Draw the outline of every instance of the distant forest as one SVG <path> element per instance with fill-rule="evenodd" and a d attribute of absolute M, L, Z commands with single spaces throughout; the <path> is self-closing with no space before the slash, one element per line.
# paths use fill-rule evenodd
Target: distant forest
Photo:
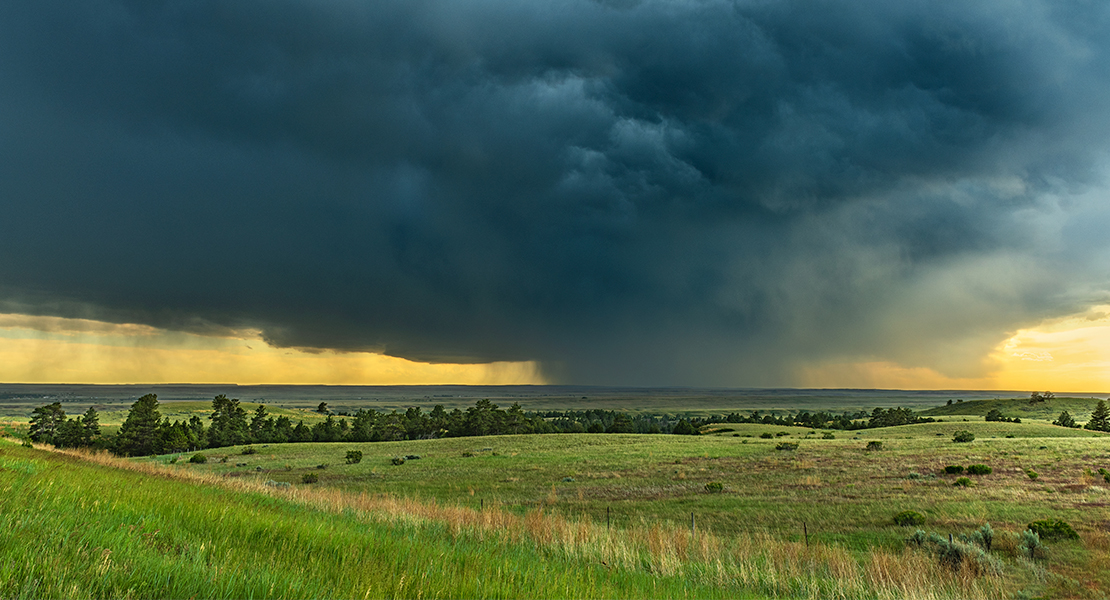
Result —
<path fill-rule="evenodd" d="M 353 414 L 332 414 L 322 402 L 317 409 L 326 418 L 308 427 L 302 420 L 295 424 L 288 417 L 270 415 L 263 404 L 250 414 L 235 400 L 220 394 L 213 399 L 209 423 L 195 415 L 186 421 L 162 418 L 156 394 L 147 394 L 136 400 L 115 436 L 101 435 L 98 414 L 93 407 L 80 416 L 69 419 L 58 401 L 34 409 L 29 435 L 33 441 L 64 447 L 92 447 L 106 449 L 123 456 L 142 456 L 259 443 L 326 442 L 369 442 L 512 434 L 583 433 L 624 433 L 698 435 L 703 427 L 716 423 L 748 423 L 850 430 L 928 422 L 907 408 L 875 409 L 870 413 L 860 411 L 853 413 L 802 412 L 787 416 L 762 415 L 757 411 L 745 416 L 736 413 L 698 418 L 637 414 L 607 410 L 525 412 L 517 402 L 504 411 L 488 399 L 478 400 L 472 408 L 447 410 L 440 404 L 427 414 L 417 407 L 387 413 L 363 409 Z"/>

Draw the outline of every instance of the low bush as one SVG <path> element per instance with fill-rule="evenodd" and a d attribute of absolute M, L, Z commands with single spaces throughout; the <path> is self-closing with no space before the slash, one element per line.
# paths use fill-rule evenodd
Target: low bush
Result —
<path fill-rule="evenodd" d="M 835 435 L 831 432 L 824 432 L 822 435 L 822 439 L 835 439 Z"/>
<path fill-rule="evenodd" d="M 320 480 L 318 474 L 314 473 L 306 473 L 302 475 L 302 482 L 305 484 L 311 484 L 316 483 Z"/>
<path fill-rule="evenodd" d="M 1047 553 L 1038 533 L 1030 529 L 1027 529 L 1021 533 L 1021 542 L 1018 551 L 1023 555 L 1031 559 L 1040 558 L 1044 558 Z"/>
<path fill-rule="evenodd" d="M 974 434 L 969 431 L 965 430 L 959 430 L 954 433 L 953 438 L 953 442 L 958 443 L 968 443 L 974 441 L 975 437 Z"/>
<path fill-rule="evenodd" d="M 870 451 L 880 451 L 883 447 L 883 443 L 880 441 L 874 440 L 868 442 L 866 446 L 865 450 Z"/>
<path fill-rule="evenodd" d="M 475 456 L 474 452 L 470 451 L 465 451 L 460 455 L 463 457 L 473 457 Z"/>
<path fill-rule="evenodd" d="M 966 477 L 960 477 L 955 481 L 953 485 L 957 487 L 969 487 L 971 484 L 971 480 Z"/>
<path fill-rule="evenodd" d="M 356 464 L 360 463 L 363 457 L 362 451 L 358 450 L 348 450 L 345 457 L 346 464 Z"/>
<path fill-rule="evenodd" d="M 776 450 L 785 451 L 793 451 L 797 449 L 799 444 L 791 442 L 781 442 L 776 445 Z"/>
<path fill-rule="evenodd" d="M 988 475 L 992 473 L 992 468 L 989 466 L 981 464 L 974 464 L 967 467 L 967 473 L 971 475 Z"/>
<path fill-rule="evenodd" d="M 962 474 L 964 471 L 964 467 L 961 465 L 949 465 L 944 468 L 945 474 Z"/>
<path fill-rule="evenodd" d="M 322 464 L 316 465 L 316 468 L 322 470 L 326 469 L 328 466 L 327 462 Z"/>
<path fill-rule="evenodd" d="M 1039 476 L 1039 474 L 1032 469 L 1028 469 L 1025 473 L 1030 480 L 1034 480 L 1035 481 Z"/>
<path fill-rule="evenodd" d="M 250 455 L 257 454 L 258 450 L 252 446 L 245 446 L 241 452 L 242 455 Z"/>
<path fill-rule="evenodd" d="M 206 463 L 208 459 L 205 455 L 201 454 L 195 454 L 189 458 L 189 462 L 195 464 L 202 464 Z"/>
<path fill-rule="evenodd" d="M 1079 539 L 1077 532 L 1065 521 L 1058 519 L 1049 519 L 1032 522 L 1028 526 L 1028 530 L 1037 534 L 1041 540 L 1072 540 Z"/>
<path fill-rule="evenodd" d="M 405 458 L 402 456 L 399 456 L 391 458 L 391 464 L 396 466 L 403 465 L 405 462 Z"/>
<path fill-rule="evenodd" d="M 705 484 L 705 490 L 710 493 L 721 493 L 723 490 L 723 484 L 720 482 L 709 482 Z"/>
<path fill-rule="evenodd" d="M 418 455 L 405 455 L 406 460 L 419 460 L 421 457 Z M 494 453 L 494 455 L 499 455 L 496 453 Z"/>
<path fill-rule="evenodd" d="M 894 517 L 894 523 L 900 526 L 922 526 L 925 522 L 925 517 L 920 513 L 910 510 L 899 512 Z"/>
<path fill-rule="evenodd" d="M 771 439 L 775 436 L 769 432 L 765 432 L 760 435 L 760 438 L 765 439 Z"/>

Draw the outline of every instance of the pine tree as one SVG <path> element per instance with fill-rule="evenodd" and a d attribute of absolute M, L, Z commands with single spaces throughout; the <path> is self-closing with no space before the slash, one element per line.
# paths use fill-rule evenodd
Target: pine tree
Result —
<path fill-rule="evenodd" d="M 66 420 L 65 413 L 59 401 L 34 409 L 30 422 L 29 436 L 33 441 L 43 443 L 54 443 L 54 439 L 58 429 Z"/>
<path fill-rule="evenodd" d="M 1099 400 L 1088 422 L 1085 426 L 1085 429 L 1099 431 L 1110 432 L 1110 412 L 1105 401 Z"/>
<path fill-rule="evenodd" d="M 158 410 L 158 403 L 156 394 L 147 394 L 138 399 L 132 406 L 117 435 L 115 446 L 117 454 L 135 456 L 144 456 L 152 454 L 159 450 L 159 431 L 161 416 Z"/>
<path fill-rule="evenodd" d="M 1053 423 L 1053 425 L 1056 425 L 1070 428 L 1074 428 L 1078 426 L 1073 417 L 1066 411 L 1062 411 L 1058 418 Z"/>
<path fill-rule="evenodd" d="M 101 435 L 98 412 L 91 405 L 81 418 L 82 431 L 82 439 L 83 445 L 90 445 Z"/>

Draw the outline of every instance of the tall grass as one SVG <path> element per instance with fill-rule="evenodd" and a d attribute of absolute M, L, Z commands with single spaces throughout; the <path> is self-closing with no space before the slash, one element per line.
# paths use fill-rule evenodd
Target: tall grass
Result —
<path fill-rule="evenodd" d="M 618 529 L 572 519 L 541 506 L 522 515 L 490 505 L 483 510 L 385 494 L 369 494 L 300 486 L 279 490 L 245 478 L 232 478 L 73 450 L 49 454 L 3 444 L 0 458 L 29 464 L 23 471 L 0 465 L 1 506 L 9 524 L 0 533 L 0 595 L 7 597 L 524 597 L 641 597 L 964 598 L 1001 596 L 1001 580 L 949 571 L 930 558 L 907 551 L 874 550 L 861 556 L 835 546 L 784 541 L 767 535 L 724 537 L 662 523 L 642 522 Z"/>

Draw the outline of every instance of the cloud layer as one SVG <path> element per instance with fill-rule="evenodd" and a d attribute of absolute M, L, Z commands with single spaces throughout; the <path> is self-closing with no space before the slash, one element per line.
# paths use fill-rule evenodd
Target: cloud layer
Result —
<path fill-rule="evenodd" d="M 94 0 L 74 6 L 15 0 L 0 4 L 0 308 L 34 314 L 90 318 L 200 332 L 259 327 L 274 345 L 377 352 L 430 361 L 536 360 L 553 382 L 638 384 L 791 385 L 801 364 L 841 360 L 884 360 L 959 376 L 980 372 L 987 352 L 1016 328 L 1105 301 L 1110 288 L 1106 162 L 1110 129 L 1110 8 L 1095 2 L 1004 1 L 952 6 L 933 2 L 585 1 L 256 0 L 231 3 Z"/>

